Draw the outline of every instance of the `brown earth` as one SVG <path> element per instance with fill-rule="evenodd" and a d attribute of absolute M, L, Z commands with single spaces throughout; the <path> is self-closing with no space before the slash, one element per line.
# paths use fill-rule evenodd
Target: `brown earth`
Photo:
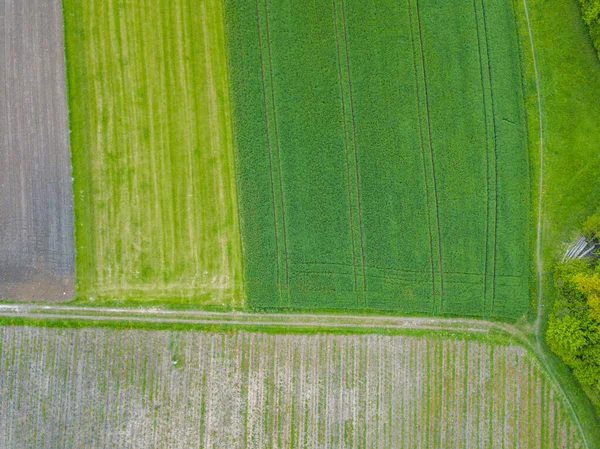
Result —
<path fill-rule="evenodd" d="M 71 176 L 67 113 L 62 13 L 60 0 L 7 0 L 0 3 L 0 46 L 5 54 L 0 67 L 0 177 L 0 298 L 13 300 L 30 299 L 60 300 L 72 298 L 74 290 L 74 251 Z"/>

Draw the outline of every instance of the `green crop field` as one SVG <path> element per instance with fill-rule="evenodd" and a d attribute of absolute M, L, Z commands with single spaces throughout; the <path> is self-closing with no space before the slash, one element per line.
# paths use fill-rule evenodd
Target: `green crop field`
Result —
<path fill-rule="evenodd" d="M 232 102 L 247 296 L 250 306 L 259 309 L 282 308 L 386 310 L 404 313 L 451 314 L 518 319 L 530 310 L 529 280 L 531 271 L 530 174 L 521 45 L 510 0 L 482 0 L 454 2 L 431 0 L 382 1 L 338 0 L 306 3 L 277 0 L 225 0 L 226 31 L 230 65 Z"/>
<path fill-rule="evenodd" d="M 220 333 L 98 329 L 63 329 L 10 326 L 0 328 L 0 398 L 1 447 L 90 447 L 315 448 L 507 448 L 552 449 L 583 448 L 587 446 L 560 391 L 530 352 L 511 341 L 493 343 L 471 337 L 384 335 L 278 334 L 238 331 Z"/>
<path fill-rule="evenodd" d="M 182 0 L 127 2 L 112 0 L 64 0 L 69 87 L 70 119 L 75 201 L 78 296 L 85 299 L 160 299 L 199 304 L 238 305 L 243 304 L 240 239 L 238 229 L 232 139 L 222 6 L 219 0 L 192 2 Z"/>

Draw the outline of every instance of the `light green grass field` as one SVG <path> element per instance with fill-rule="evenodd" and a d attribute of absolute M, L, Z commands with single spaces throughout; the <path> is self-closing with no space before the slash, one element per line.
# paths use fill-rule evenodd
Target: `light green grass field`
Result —
<path fill-rule="evenodd" d="M 383 1 L 334 0 L 305 3 L 276 0 L 225 0 L 239 177 L 242 231 L 245 253 L 245 272 L 249 304 L 259 310 L 282 307 L 337 310 L 352 309 L 409 313 L 465 315 L 519 319 L 530 311 L 530 171 L 519 40 L 512 5 L 509 0 L 490 0 L 458 3 L 429 0 Z"/>
<path fill-rule="evenodd" d="M 545 2 L 530 2 L 531 23 L 539 70 L 544 129 L 544 176 L 542 229 L 544 284 L 543 311 L 546 316 L 555 298 L 552 275 L 554 263 L 561 258 L 569 242 L 576 238 L 585 219 L 600 206 L 600 154 L 599 150 L 600 134 L 600 62 L 581 17 L 580 5 L 577 0 L 549 0 Z M 563 388 L 570 389 L 574 397 L 581 396 L 581 387 L 560 360 L 554 359 L 556 369 L 562 376 Z M 598 413 L 588 412 L 590 421 L 595 420 L 597 428 L 600 409 L 600 395 L 593 391 L 586 389 Z M 522 0 L 515 3 L 522 8 Z"/>
<path fill-rule="evenodd" d="M 219 0 L 185 1 L 142 1 L 92 0 L 83 2 L 64 0 L 65 14 L 76 222 L 77 282 L 79 300 L 165 300 L 181 304 L 240 306 L 243 302 L 240 247 L 237 215 L 222 6 Z"/>

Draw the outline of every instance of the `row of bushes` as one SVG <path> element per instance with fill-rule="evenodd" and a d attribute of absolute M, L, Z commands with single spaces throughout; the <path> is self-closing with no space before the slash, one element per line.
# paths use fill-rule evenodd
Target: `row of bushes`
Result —
<path fill-rule="evenodd" d="M 589 29 L 591 38 L 595 47 L 600 55 L 600 0 L 580 0 L 582 7 L 582 13 L 583 19 Z"/>
<path fill-rule="evenodd" d="M 546 335 L 547 342 L 551 350 L 564 360 L 573 370 L 574 374 L 582 384 L 592 390 L 596 395 L 600 395 L 600 264 L 596 255 L 580 259 L 574 259 L 567 262 L 558 264 L 555 269 L 554 280 L 559 294 L 549 318 L 549 323 Z M 600 210 L 586 221 L 583 230 L 587 238 L 597 240 L 600 236 Z"/>

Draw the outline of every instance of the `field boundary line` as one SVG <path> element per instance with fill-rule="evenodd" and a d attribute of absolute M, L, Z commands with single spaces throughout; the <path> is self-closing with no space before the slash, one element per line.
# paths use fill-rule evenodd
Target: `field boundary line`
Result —
<path fill-rule="evenodd" d="M 431 128 L 431 124 L 429 100 L 429 96 L 427 82 L 426 66 L 423 42 L 423 38 L 419 4 L 419 0 L 416 0 L 416 14 L 419 33 L 419 42 L 422 65 L 424 87 L 427 124 L 429 143 L 430 157 L 432 169 L 432 174 L 435 203 L 436 219 L 438 239 L 438 253 L 440 277 L 440 300 L 439 311 L 442 311 L 443 307 L 444 285 L 443 271 L 442 250 L 441 233 L 439 215 L 439 202 L 437 188 L 435 165 L 435 161 Z"/>
<path fill-rule="evenodd" d="M 492 259 L 493 263 L 492 276 L 492 300 L 490 314 L 493 314 L 495 302 L 496 267 L 497 251 L 498 210 L 498 167 L 497 144 L 497 126 L 495 114 L 495 104 L 493 90 L 493 81 L 491 63 L 491 58 L 489 42 L 487 22 L 485 4 L 485 0 L 481 0 L 485 38 L 487 58 L 488 75 L 490 86 L 490 96 L 492 112 L 492 121 L 494 136 L 494 145 L 493 149 L 494 161 L 494 189 L 495 197 L 494 230 L 494 238 L 493 255 Z"/>
<path fill-rule="evenodd" d="M 273 175 L 273 162 L 269 129 L 269 123 L 267 109 L 267 100 L 263 52 L 262 39 L 262 35 L 260 23 L 259 0 L 256 0 L 256 19 L 258 34 L 258 39 L 261 71 L 262 91 L 264 118 L 266 127 L 265 128 L 269 161 L 270 188 L 271 192 L 271 202 L 273 210 L 274 229 L 275 235 L 276 268 L 276 272 L 278 292 L 278 303 L 281 303 L 281 294 L 279 282 L 280 272 L 281 268 L 279 262 L 279 242 L 277 220 L 277 211 L 275 201 L 275 191 Z"/>
<path fill-rule="evenodd" d="M 417 54 L 414 34 L 412 5 L 411 0 L 407 0 L 412 51 L 413 61 L 413 68 L 415 80 L 417 111 L 419 127 L 419 135 L 420 147 L 422 158 L 423 173 L 425 184 L 425 190 L 427 210 L 427 219 L 429 243 L 429 255 L 431 271 L 432 293 L 432 299 L 435 299 L 435 268 L 433 258 L 433 242 L 431 220 L 431 213 L 429 189 L 429 184 L 427 174 L 427 167 L 423 131 L 420 90 L 418 81 L 417 58 Z"/>
<path fill-rule="evenodd" d="M 271 42 L 268 21 L 268 0 L 264 0 L 265 12 L 265 28 L 267 40 L 267 53 L 268 57 L 271 91 L 271 98 L 273 118 L 273 125 L 275 136 L 275 144 L 277 155 L 277 159 L 278 181 L 280 197 L 282 221 L 283 235 L 285 266 L 285 275 L 286 289 L 289 289 L 289 271 L 287 239 L 284 198 L 281 163 L 281 155 L 276 114 L 273 73 L 271 47 Z"/>
<path fill-rule="evenodd" d="M 346 166 L 347 188 L 348 198 L 350 210 L 350 225 L 352 249 L 352 265 L 354 276 L 354 289 L 357 290 L 356 258 L 354 222 L 353 215 L 353 205 L 351 184 L 350 167 L 348 145 L 348 139 L 345 106 L 345 96 L 343 90 L 343 86 L 339 39 L 338 32 L 336 7 L 335 2 L 337 0 L 332 0 L 332 8 L 335 38 L 336 42 L 336 49 L 338 73 L 338 77 L 341 97 L 342 117 L 344 132 L 344 141 Z"/>
<path fill-rule="evenodd" d="M 350 107 L 353 136 L 353 145 L 355 164 L 355 181 L 357 192 L 357 213 L 359 221 L 359 228 L 362 264 L 363 286 L 363 292 L 367 292 L 367 280 L 365 270 L 365 261 L 364 240 L 361 207 L 361 193 L 360 188 L 359 165 L 356 136 L 356 127 L 353 101 L 351 75 L 348 42 L 347 26 L 345 12 L 344 0 L 340 0 L 341 4 L 342 19 L 344 35 L 345 53 L 347 69 Z M 368 306 L 368 301 L 365 297 L 365 306 Z"/>
<path fill-rule="evenodd" d="M 70 319 L 88 319 L 93 320 L 103 316 L 106 320 L 126 321 L 134 318 L 138 318 L 143 321 L 148 319 L 153 322 L 171 322 L 175 319 L 184 319 L 194 322 L 201 320 L 208 322 L 223 323 L 242 323 L 259 326 L 282 322 L 311 327 L 335 327 L 341 324 L 353 325 L 375 328 L 383 326 L 392 327 L 405 327 L 419 330 L 424 326 L 439 329 L 451 327 L 456 330 L 466 329 L 487 332 L 495 328 L 504 330 L 511 329 L 519 335 L 523 333 L 513 325 L 476 319 L 465 318 L 427 317 L 363 315 L 341 315 L 310 313 L 277 313 L 229 312 L 194 310 L 169 310 L 152 307 L 137 308 L 46 305 L 26 304 L 0 304 L 0 316 L 11 317 L 28 317 L 32 318 L 48 316 Z"/>

